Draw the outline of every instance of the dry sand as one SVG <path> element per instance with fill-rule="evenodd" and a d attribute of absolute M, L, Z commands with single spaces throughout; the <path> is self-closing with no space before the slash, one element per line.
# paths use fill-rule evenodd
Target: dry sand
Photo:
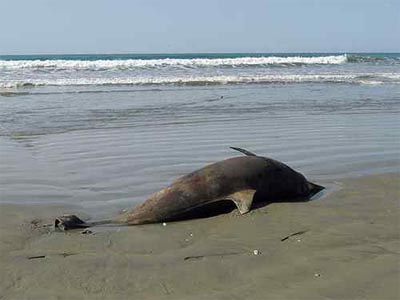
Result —
<path fill-rule="evenodd" d="M 399 299 L 399 208 L 400 190 L 398 173 L 385 175 L 342 180 L 335 185 L 340 188 L 317 200 L 306 203 L 276 203 L 252 211 L 247 215 L 239 216 L 236 211 L 212 218 L 170 223 L 165 226 L 161 224 L 131 227 L 93 228 L 95 234 L 85 235 L 79 231 L 63 232 L 48 232 L 29 223 L 34 219 L 39 219 L 39 223 L 48 221 L 51 217 L 64 213 L 80 213 L 72 207 L 0 205 L 0 299 L 255 299 Z M 283 239 L 297 231 L 303 233 Z"/>

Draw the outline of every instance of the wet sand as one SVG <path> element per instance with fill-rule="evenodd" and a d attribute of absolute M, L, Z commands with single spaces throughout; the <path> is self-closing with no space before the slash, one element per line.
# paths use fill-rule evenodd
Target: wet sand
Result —
<path fill-rule="evenodd" d="M 80 231 L 54 232 L 35 226 L 45 223 L 61 213 L 82 213 L 74 207 L 40 205 L 36 206 L 0 204 L 0 299 L 231 299 L 398 299 L 400 295 L 399 284 L 399 202 L 400 190 L 398 173 L 323 182 L 334 188 L 319 200 L 303 203 L 276 203 L 256 209 L 241 217 L 236 211 L 210 218 L 171 223 L 128 227 L 98 227 L 92 229 L 94 234 L 84 235 Z"/>

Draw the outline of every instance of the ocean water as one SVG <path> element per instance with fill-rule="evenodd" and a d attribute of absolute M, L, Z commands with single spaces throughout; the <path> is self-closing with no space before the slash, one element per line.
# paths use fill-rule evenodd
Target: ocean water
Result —
<path fill-rule="evenodd" d="M 78 205 L 92 214 L 110 214 L 144 200 L 147 196 L 170 183 L 176 178 L 208 163 L 240 154 L 230 150 L 229 146 L 243 147 L 259 154 L 283 161 L 315 181 L 335 180 L 339 178 L 400 171 L 400 53 L 360 54 L 331 53 L 327 54 L 243 54 L 64 55 L 20 56 L 0 56 L 0 201 L 16 203 L 66 203 Z"/>
<path fill-rule="evenodd" d="M 398 70 L 400 63 L 399 54 L 267 54 L 245 54 L 170 54 L 148 55 L 64 55 L 42 56 L 0 56 L 0 88 L 43 87 L 81 87 L 116 86 L 180 85 L 195 86 L 230 84 L 271 83 L 343 83 L 366 84 L 400 83 L 400 76 Z"/>

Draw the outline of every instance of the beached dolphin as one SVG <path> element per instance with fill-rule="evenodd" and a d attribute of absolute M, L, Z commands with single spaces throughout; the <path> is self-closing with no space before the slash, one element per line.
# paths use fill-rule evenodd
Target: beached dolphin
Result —
<path fill-rule="evenodd" d="M 286 201 L 304 199 L 308 199 L 323 189 L 323 187 L 310 182 L 301 174 L 283 163 L 269 158 L 258 156 L 242 148 L 230 147 L 245 154 L 246 156 L 231 158 L 211 164 L 180 178 L 169 186 L 153 194 L 145 201 L 135 207 L 129 212 L 111 220 L 87 223 L 72 215 L 63 216 L 55 219 L 55 227 L 63 229 L 82 228 L 100 224 L 112 223 L 133 225 L 162 222 L 179 219 L 183 215 L 200 207 L 216 202 L 230 200 L 234 203 L 241 214 L 247 213 L 251 208 L 253 201 L 257 199 L 270 202 L 277 201 Z"/>

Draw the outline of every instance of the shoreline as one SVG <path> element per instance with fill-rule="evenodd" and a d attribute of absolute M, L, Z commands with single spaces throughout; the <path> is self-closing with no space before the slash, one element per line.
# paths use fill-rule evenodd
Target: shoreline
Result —
<path fill-rule="evenodd" d="M 82 216 L 82 211 L 76 206 L 7 204 L 0 204 L 0 269 L 0 299 L 69 299 L 77 296 L 86 299 L 125 299 L 129 298 L 154 299 L 295 299 L 397 299 L 400 293 L 397 281 L 399 277 L 399 219 L 398 200 L 400 196 L 399 173 L 342 179 L 331 181 L 323 179 L 323 184 L 340 184 L 342 188 L 330 190 L 320 199 L 298 203 L 275 203 L 256 209 L 240 217 L 236 211 L 210 218 L 153 225 L 92 228 L 93 234 L 83 235 L 80 231 L 62 232 L 49 232 L 35 228 L 35 224 L 45 223 L 61 213 L 76 213 Z"/>

